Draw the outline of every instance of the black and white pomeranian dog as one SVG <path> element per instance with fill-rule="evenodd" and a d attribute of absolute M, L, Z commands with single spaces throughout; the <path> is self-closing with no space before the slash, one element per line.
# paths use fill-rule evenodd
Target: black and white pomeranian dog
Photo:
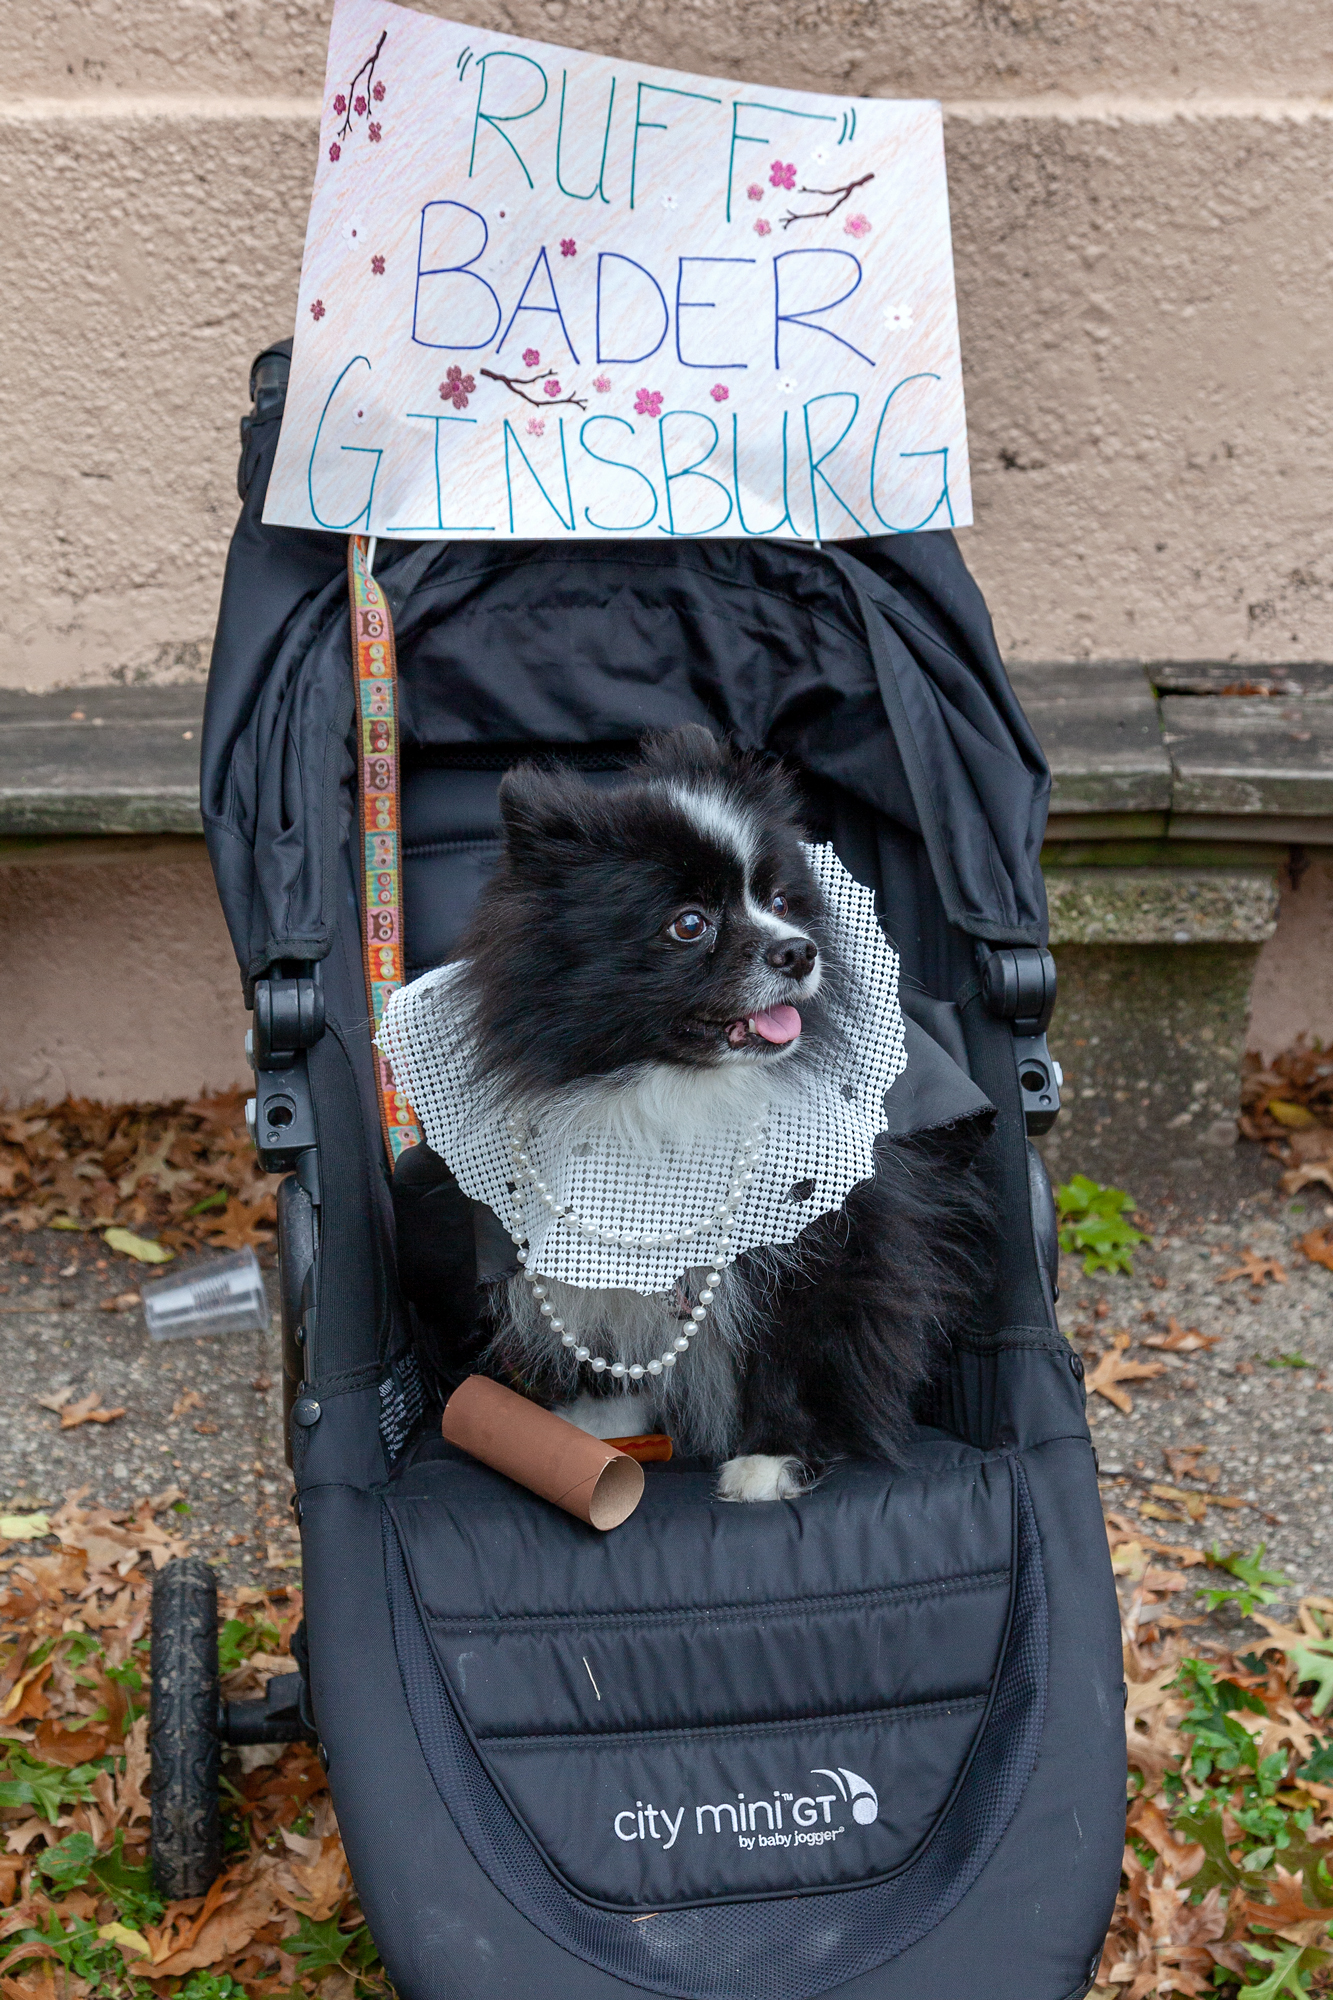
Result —
<path fill-rule="evenodd" d="M 506 1105 L 540 1105 L 548 1132 L 562 1105 L 639 1143 L 683 1146 L 723 1124 L 745 1126 L 785 1089 L 801 1063 L 818 1062 L 828 1026 L 821 1002 L 837 980 L 822 897 L 803 850 L 794 786 L 777 765 L 733 752 L 694 726 L 645 740 L 640 765 L 610 787 L 530 764 L 510 770 L 499 790 L 505 849 L 458 953 L 467 963 L 459 987 L 475 1019 L 477 1081 Z M 913 1401 L 949 1333 L 966 1329 L 984 1281 L 986 1227 L 968 1144 L 946 1134 L 877 1142 L 875 1174 L 790 1242 L 741 1254 L 712 1295 L 705 1266 L 686 1274 L 671 1297 L 548 1284 L 545 1295 L 580 1342 L 646 1365 L 703 1290 L 710 1306 L 685 1364 L 631 1381 L 593 1373 L 560 1345 L 522 1273 L 460 1288 L 467 1255 L 449 1272 L 420 1245 L 447 1171 L 423 1146 L 406 1154 L 395 1179 L 403 1285 L 418 1307 L 444 1388 L 475 1368 L 513 1384 L 591 1432 L 606 1437 L 667 1430 L 680 1453 L 720 1461 L 719 1496 L 754 1501 L 794 1496 L 846 1454 L 894 1460 L 909 1429 Z"/>

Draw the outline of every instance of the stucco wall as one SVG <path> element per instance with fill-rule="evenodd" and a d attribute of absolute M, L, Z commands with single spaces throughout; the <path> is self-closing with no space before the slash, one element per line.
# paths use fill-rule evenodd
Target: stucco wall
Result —
<path fill-rule="evenodd" d="M 513 32 L 686 68 L 801 86 L 943 98 L 978 519 L 962 538 L 1012 658 L 1216 657 L 1261 663 L 1333 658 L 1328 303 L 1333 257 L 1333 14 L 1323 0 L 565 0 L 454 1 L 448 10 Z M 0 469 L 7 573 L 0 605 L 0 686 L 39 687 L 142 677 L 202 678 L 235 500 L 236 429 L 252 354 L 291 327 L 322 83 L 327 9 L 321 0 L 7 0 L 0 13 L 0 251 L 6 283 L 0 370 Z M 0 871 L 0 1000 L 8 1027 L 0 1096 L 172 1096 L 241 1078 L 239 983 L 199 848 Z M 1333 879 L 1321 864 L 1285 900 L 1255 981 L 1254 1035 L 1268 1049 L 1298 1027 L 1328 1031 Z"/>
<path fill-rule="evenodd" d="M 0 1053 L 0 1104 L 56 1101 L 69 1094 L 104 1101 L 164 1101 L 237 1085 L 248 1078 L 242 1043 L 249 1018 L 243 1006 L 239 976 L 200 839 L 145 842 L 131 854 L 132 842 L 78 842 L 55 860 L 0 864 L 0 1018 L 6 1026 Z"/>
<path fill-rule="evenodd" d="M 944 101 L 978 517 L 964 544 L 992 602 L 1002 643 L 1013 657 L 1223 657 L 1272 662 L 1333 655 L 1333 562 L 1323 521 L 1333 460 L 1326 389 L 1333 163 L 1333 19 L 1324 0 L 869 0 L 828 4 L 528 0 L 456 11 L 523 33 L 686 67 L 856 92 L 939 95 Z M 235 428 L 251 354 L 290 327 L 316 135 L 327 11 L 303 0 L 191 5 L 188 0 L 106 0 L 94 9 L 12 0 L 0 11 L 0 250 L 9 282 L 0 388 L 0 460 L 11 585 L 0 611 L 0 684 L 32 687 L 125 676 L 202 674 L 234 499 Z"/>

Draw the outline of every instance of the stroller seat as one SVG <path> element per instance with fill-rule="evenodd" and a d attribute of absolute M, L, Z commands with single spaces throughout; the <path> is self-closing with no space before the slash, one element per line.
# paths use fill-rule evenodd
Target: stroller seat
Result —
<path fill-rule="evenodd" d="M 575 1923 L 575 1897 L 608 1913 L 604 1944 L 627 1938 L 625 1915 L 692 1910 L 691 1934 L 722 1934 L 718 1900 L 789 1896 L 794 1888 L 838 1889 L 864 1954 L 880 1951 L 884 1921 L 909 1930 L 937 1900 L 962 1894 L 1030 1774 L 1045 1703 L 1046 1599 L 1021 1461 L 924 1434 L 891 1480 L 876 1465 L 842 1464 L 798 1508 L 740 1508 L 713 1499 L 714 1469 L 680 1462 L 653 1471 L 642 1506 L 603 1548 L 565 1516 L 534 1527 L 504 1479 L 451 1454 L 416 1461 L 387 1499 L 386 1552 L 391 1608 L 408 1703 L 433 1779 L 479 1861 L 518 1887 L 540 1856 L 555 1878 L 532 1911 L 555 1935 Z M 932 1829 L 959 1788 L 958 1837 L 968 1865 L 943 1871 L 927 1852 Z M 762 1920 L 753 1946 L 770 1948 Z"/>
<path fill-rule="evenodd" d="M 285 1352 L 304 1559 L 310 1702 L 361 1904 L 401 2000 L 608 2000 L 638 1991 L 691 2000 L 964 2000 L 1075 2000 L 1090 1986 L 1120 1876 L 1125 1772 L 1119 1628 L 1083 1399 L 1081 1363 L 1055 1325 L 1050 1190 L 1028 1137 L 1053 1099 L 1040 847 L 1048 779 L 951 534 L 892 537 L 843 549 L 726 543 L 381 547 L 377 575 L 394 614 L 400 686 L 406 957 L 413 975 L 446 959 L 498 850 L 497 785 L 509 763 L 540 751 L 610 782 L 646 729 L 699 720 L 789 764 L 811 827 L 870 888 L 901 961 L 909 1065 L 888 1095 L 891 1129 L 910 1136 L 985 1114 L 980 1159 L 1001 1242 L 979 1333 L 952 1342 L 900 1467 L 844 1462 L 800 1500 L 745 1507 L 716 1501 L 712 1466 L 653 1464 L 638 1512 L 604 1538 L 446 1445 L 421 1372 L 379 1121 L 361 946 L 345 544 L 261 523 L 281 405 L 277 395 L 251 417 L 204 727 L 203 795 L 210 854 L 257 1025 L 260 1159 L 278 1171 Z"/>

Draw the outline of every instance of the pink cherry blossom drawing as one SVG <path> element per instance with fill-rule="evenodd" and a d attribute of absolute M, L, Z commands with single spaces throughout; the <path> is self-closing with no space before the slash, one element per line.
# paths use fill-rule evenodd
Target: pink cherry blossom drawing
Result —
<path fill-rule="evenodd" d="M 386 267 L 385 258 L 381 255 L 374 255 L 371 260 L 371 268 L 374 275 L 383 275 Z"/>
<path fill-rule="evenodd" d="M 765 219 L 761 218 L 754 224 L 754 232 L 761 237 L 771 234 L 771 224 Z"/>
<path fill-rule="evenodd" d="M 862 238 L 870 233 L 872 225 L 868 217 L 861 213 L 856 213 L 847 218 L 844 225 L 844 232 L 856 238 Z"/>
<path fill-rule="evenodd" d="M 311 305 L 310 310 L 312 318 L 317 322 L 325 316 L 326 310 L 322 300 L 318 298 Z"/>
<path fill-rule="evenodd" d="M 355 71 L 347 85 L 332 97 L 333 112 L 342 122 L 337 126 L 335 143 L 340 150 L 331 150 L 331 157 L 336 161 L 340 156 L 341 145 L 354 137 L 354 121 L 367 117 L 373 105 L 381 103 L 385 96 L 385 86 L 376 76 L 377 67 L 389 36 L 388 27 L 382 29 L 374 48 Z M 382 135 L 380 127 L 371 122 L 367 128 L 367 135 L 371 142 L 378 142 Z"/>
<path fill-rule="evenodd" d="M 719 404 L 729 399 L 729 389 L 726 385 L 719 383 L 713 386 L 710 392 L 712 399 Z"/>
<path fill-rule="evenodd" d="M 446 372 L 446 378 L 439 386 L 440 397 L 459 410 L 466 408 L 470 397 L 475 391 L 476 385 L 472 374 L 464 374 L 460 366 L 451 366 Z"/>
<path fill-rule="evenodd" d="M 577 247 L 576 240 L 572 238 L 561 239 L 561 255 L 566 258 L 573 258 L 577 253 Z"/>
<path fill-rule="evenodd" d="M 526 426 L 527 433 L 534 437 L 540 437 L 544 435 L 545 429 L 545 420 L 539 416 L 528 419 Z"/>
<path fill-rule="evenodd" d="M 641 388 L 637 393 L 634 408 L 636 413 L 656 420 L 661 414 L 663 401 L 662 393 Z"/>
<path fill-rule="evenodd" d="M 330 144 L 328 151 L 328 155 L 330 160 L 335 163 L 340 159 L 341 153 L 341 146 L 335 141 Z"/>
<path fill-rule="evenodd" d="M 557 397 L 561 395 L 561 382 L 553 377 L 546 380 L 543 385 L 544 393 L 549 397 Z"/>
<path fill-rule="evenodd" d="M 536 369 L 540 363 L 540 351 L 534 348 L 530 348 L 523 351 L 523 364 L 529 368 Z"/>
<path fill-rule="evenodd" d="M 371 121 L 367 127 L 369 141 L 373 143 L 378 143 L 382 137 L 381 125 L 377 122 Z"/>
<path fill-rule="evenodd" d="M 607 374 L 601 374 L 594 378 L 593 387 L 600 394 L 605 394 L 609 392 L 612 386 L 612 380 Z"/>
<path fill-rule="evenodd" d="M 794 163 L 784 163 L 780 161 L 773 161 L 770 168 L 770 182 L 773 187 L 789 190 L 795 187 L 796 171 Z"/>
<path fill-rule="evenodd" d="M 763 198 L 764 190 L 759 183 L 751 183 L 747 189 L 747 198 L 752 202 L 760 202 Z"/>

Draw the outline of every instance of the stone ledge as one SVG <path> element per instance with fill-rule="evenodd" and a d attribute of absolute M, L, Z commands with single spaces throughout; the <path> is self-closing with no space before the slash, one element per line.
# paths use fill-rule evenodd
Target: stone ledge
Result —
<path fill-rule="evenodd" d="M 1015 666 L 1010 676 L 1052 767 L 1053 787 L 1048 842 L 1154 840 L 1281 845 L 1333 845 L 1333 667 L 1314 665 L 1271 672 L 1202 662 L 1165 666 L 1125 662 Z M 39 694 L 0 692 L 0 836 L 197 834 L 201 829 L 197 795 L 204 689 L 192 684 L 178 687 L 98 687 Z M 1213 693 L 1158 693 L 1159 688 L 1217 688 Z M 1272 684 L 1267 698 L 1248 691 Z"/>
<path fill-rule="evenodd" d="M 1053 770 L 1050 838 L 1078 838 L 1077 822 L 1086 822 L 1082 838 L 1155 837 L 1327 844 L 1333 840 L 1333 668 L 1322 662 L 1266 671 L 1213 662 L 1153 663 L 1110 661 L 1077 666 L 1066 663 L 1015 665 L 1009 674 Z"/>
<path fill-rule="evenodd" d="M 1074 868 L 1053 866 L 1046 873 L 1051 946 L 1078 944 L 1262 944 L 1276 929 L 1278 896 L 1275 868 L 1178 868 L 1146 866 Z"/>
<path fill-rule="evenodd" d="M 204 691 L 201 685 L 153 688 L 100 687 L 40 695 L 0 692 L 0 836 L 198 834 L 203 830 L 198 801 L 198 774 Z"/>

